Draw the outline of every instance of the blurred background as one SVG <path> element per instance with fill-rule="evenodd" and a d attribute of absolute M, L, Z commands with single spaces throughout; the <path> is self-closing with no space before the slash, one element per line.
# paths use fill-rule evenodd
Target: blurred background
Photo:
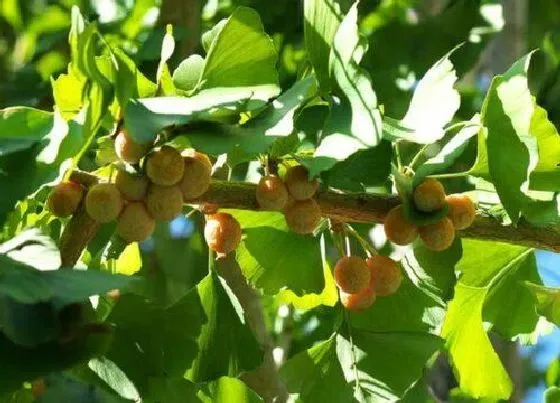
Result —
<path fill-rule="evenodd" d="M 369 50 L 362 63 L 372 76 L 375 89 L 387 115 L 400 119 L 405 113 L 416 83 L 433 63 L 461 42 L 463 47 L 452 58 L 461 79 L 458 86 L 463 97 L 458 119 L 469 119 L 479 109 L 492 77 L 502 72 L 521 55 L 533 49 L 539 49 L 532 67 L 530 84 L 539 104 L 545 108 L 556 127 L 560 128 L 560 0 L 361 0 L 359 7 L 361 32 L 369 43 Z M 278 68 L 282 86 L 287 89 L 296 79 L 299 71 L 305 67 L 302 0 L 0 0 L 0 108 L 23 105 L 52 110 L 53 102 L 50 81 L 66 70 L 69 59 L 68 35 L 71 7 L 77 4 L 89 21 L 96 21 L 108 44 L 125 50 L 149 78 L 154 79 L 166 24 L 173 24 L 177 50 L 169 63 L 172 70 L 188 55 L 201 52 L 200 35 L 240 5 L 252 7 L 258 11 L 279 52 Z M 560 331 L 543 321 L 536 345 L 528 345 L 537 335 L 530 335 L 513 341 L 494 338 L 495 345 L 518 387 L 513 401 L 540 402 L 546 386 L 560 385 Z M 277 306 L 271 301 L 264 301 L 269 325 L 275 337 L 275 358 L 282 359 L 306 348 L 313 337 L 327 336 L 331 327 L 321 316 L 321 308 L 300 314 L 285 306 Z M 194 223 L 182 216 L 158 231 L 155 244 L 153 239 L 142 244 L 143 255 L 154 257 L 179 253 L 200 243 Z M 449 392 L 457 384 L 445 359 L 435 365 L 427 378 L 434 395 L 427 400 L 454 400 Z M 546 286 L 560 286 L 560 255 L 540 251 L 537 255 L 539 271 Z M 159 253 L 157 243 L 157 236 L 174 238 L 174 253 Z M 382 231 L 366 229 L 376 246 L 384 243 Z M 422 394 L 411 391 L 406 400 L 423 401 Z"/>

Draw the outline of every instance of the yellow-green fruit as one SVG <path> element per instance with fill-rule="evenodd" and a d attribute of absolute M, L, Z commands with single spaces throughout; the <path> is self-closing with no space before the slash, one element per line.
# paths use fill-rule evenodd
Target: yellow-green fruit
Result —
<path fill-rule="evenodd" d="M 400 286 L 402 279 L 402 274 L 397 263 L 392 259 L 388 257 L 380 255 L 370 257 L 366 260 L 366 264 L 370 268 L 371 276 L 371 286 L 376 294 L 380 296 L 387 296 L 396 292 Z"/>
<path fill-rule="evenodd" d="M 311 199 L 315 194 L 318 188 L 319 184 L 316 178 L 309 180 L 309 175 L 308 171 L 305 167 L 298 165 L 289 168 L 287 172 L 284 180 L 289 193 L 296 200 L 304 200 Z"/>
<path fill-rule="evenodd" d="M 417 209 L 424 212 L 433 212 L 442 208 L 445 202 L 445 191 L 442 184 L 437 180 L 433 178 L 428 178 L 414 188 L 413 195 L 414 203 Z"/>
<path fill-rule="evenodd" d="M 364 260 L 357 256 L 345 256 L 340 258 L 336 264 L 333 273 L 335 282 L 337 285 L 344 293 L 355 294 L 368 288 L 371 279 L 370 270 Z"/>
<path fill-rule="evenodd" d="M 48 197 L 47 204 L 48 210 L 54 215 L 58 217 L 67 217 L 73 214 L 77 209 L 83 197 L 83 190 L 80 184 L 73 182 L 61 182 L 52 189 Z"/>
<path fill-rule="evenodd" d="M 196 199 L 207 191 L 210 185 L 212 168 L 212 165 L 210 160 L 206 154 L 200 153 L 192 149 L 185 149 L 182 154 L 184 161 L 184 173 L 179 185 L 185 201 Z"/>
<path fill-rule="evenodd" d="M 389 211 L 384 221 L 384 228 L 387 238 L 392 242 L 398 245 L 407 245 L 413 242 L 418 236 L 418 227 L 414 224 L 408 221 L 404 215 L 404 209 L 402 205 L 398 205 Z"/>
<path fill-rule="evenodd" d="M 218 212 L 207 217 L 204 232 L 205 239 L 210 249 L 211 249 L 221 255 L 225 255 L 235 250 L 240 243 L 242 234 L 240 224 L 234 217 L 227 213 Z"/>
<path fill-rule="evenodd" d="M 445 217 L 437 223 L 421 227 L 419 231 L 421 239 L 426 247 L 427 248 L 434 251 L 443 251 L 451 246 L 455 237 L 455 230 L 452 222 L 449 218 Z"/>
<path fill-rule="evenodd" d="M 115 182 L 116 186 L 121 193 L 124 198 L 129 201 L 138 201 L 143 200 L 146 195 L 148 188 L 149 182 L 146 177 L 130 173 L 124 170 L 118 170 L 116 175 Z"/>
<path fill-rule="evenodd" d="M 256 189 L 256 198 L 259 205 L 263 210 L 281 211 L 287 204 L 289 195 L 285 185 L 279 177 L 274 175 L 269 175 L 262 177 Z"/>
<path fill-rule="evenodd" d="M 357 293 L 351 294 L 340 291 L 340 300 L 342 305 L 347 309 L 357 311 L 362 311 L 368 308 L 375 302 L 376 298 L 376 293 L 370 288 L 368 287 L 363 290 Z"/>
<path fill-rule="evenodd" d="M 148 155 L 145 168 L 146 170 L 146 174 L 153 183 L 163 186 L 169 186 L 177 184 L 183 176 L 185 165 L 180 153 L 175 148 L 168 146 L 164 146 Z"/>
<path fill-rule="evenodd" d="M 460 230 L 468 228 L 473 222 L 475 218 L 476 212 L 475 203 L 466 195 L 456 194 L 454 195 L 450 195 L 446 197 L 446 201 L 449 207 L 448 217 L 453 223 L 456 230 Z"/>
<path fill-rule="evenodd" d="M 151 215 L 158 220 L 162 220 L 167 221 L 171 220 L 181 213 L 183 204 L 182 194 L 178 186 L 162 186 L 154 184 L 151 184 L 148 190 L 148 193 L 146 197 L 146 205 Z"/>
<path fill-rule="evenodd" d="M 284 214 L 286 222 L 291 231 L 301 234 L 308 234 L 313 232 L 320 222 L 321 218 L 321 210 L 319 205 L 312 199 L 309 200 L 295 201 L 289 203 L 284 210 Z"/>
<path fill-rule="evenodd" d="M 128 242 L 139 242 L 145 240 L 154 232 L 156 223 L 155 219 L 151 216 L 143 202 L 132 202 L 127 205 L 119 217 L 117 223 L 117 232 L 122 238 Z"/>
<path fill-rule="evenodd" d="M 85 202 L 87 214 L 93 219 L 102 223 L 106 223 L 115 220 L 119 215 L 123 207 L 123 203 L 121 195 L 115 184 L 108 183 L 100 183 L 91 187 L 87 193 Z"/>
<path fill-rule="evenodd" d="M 117 135 L 115 139 L 115 151 L 119 158 L 126 162 L 130 164 L 137 164 L 141 159 L 150 149 L 150 145 L 145 145 L 135 142 L 125 129 L 121 128 Z"/>

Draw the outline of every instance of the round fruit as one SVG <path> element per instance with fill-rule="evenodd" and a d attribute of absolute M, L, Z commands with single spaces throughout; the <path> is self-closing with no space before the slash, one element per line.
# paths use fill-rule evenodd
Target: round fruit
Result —
<path fill-rule="evenodd" d="M 376 294 L 369 287 L 364 290 L 358 293 L 353 294 L 347 293 L 340 291 L 340 300 L 342 305 L 349 310 L 362 311 L 368 308 L 375 302 L 376 298 Z"/>
<path fill-rule="evenodd" d="M 126 242 L 139 242 L 145 240 L 154 232 L 156 223 L 155 219 L 151 216 L 143 202 L 132 202 L 125 207 L 117 222 L 117 232 Z"/>
<path fill-rule="evenodd" d="M 301 234 L 308 234 L 313 232 L 320 222 L 322 216 L 320 207 L 314 199 L 308 199 L 310 200 L 294 201 L 288 204 L 284 210 L 284 214 L 286 222 L 291 231 Z"/>
<path fill-rule="evenodd" d="M 83 197 L 83 190 L 80 184 L 73 182 L 61 182 L 52 189 L 48 197 L 47 204 L 48 210 L 54 215 L 58 217 L 67 217 L 73 214 L 77 209 Z"/>
<path fill-rule="evenodd" d="M 343 292 L 348 293 L 355 294 L 368 288 L 371 279 L 370 270 L 363 259 L 357 256 L 345 256 L 339 259 L 334 268 L 334 278 L 337 285 Z"/>
<path fill-rule="evenodd" d="M 376 255 L 367 259 L 366 263 L 370 270 L 372 278 L 371 281 L 371 285 L 376 295 L 383 296 L 391 295 L 397 291 L 402 281 L 402 274 L 397 263 L 392 259 L 388 257 L 380 255 Z"/>
<path fill-rule="evenodd" d="M 31 392 L 34 398 L 38 398 L 45 394 L 46 390 L 47 390 L 47 386 L 44 378 L 37 378 L 31 382 Z"/>
<path fill-rule="evenodd" d="M 433 212 L 442 208 L 445 202 L 445 192 L 442 184 L 438 180 L 431 178 L 427 178 L 414 189 L 413 195 L 414 203 L 417 209 L 424 212 Z"/>
<path fill-rule="evenodd" d="M 167 221 L 171 220 L 181 213 L 183 204 L 182 195 L 178 186 L 162 186 L 154 184 L 151 184 L 148 190 L 148 193 L 146 197 L 146 205 L 151 215 L 158 220 L 162 220 Z"/>
<path fill-rule="evenodd" d="M 115 184 L 118 189 L 121 193 L 124 198 L 130 201 L 138 201 L 143 200 L 146 195 L 148 188 L 149 182 L 146 177 L 138 175 L 133 174 L 121 169 L 117 171 L 115 180 Z"/>
<path fill-rule="evenodd" d="M 206 192 L 210 186 L 212 167 L 210 160 L 207 155 L 188 148 L 182 152 L 184 163 L 184 173 L 179 184 L 184 200 L 192 200 L 197 198 Z"/>
<path fill-rule="evenodd" d="M 446 201 L 449 207 L 448 217 L 452 222 L 456 230 L 460 230 L 468 228 L 473 223 L 476 213 L 475 203 L 467 195 L 457 194 L 455 195 L 450 195 L 446 197 Z"/>
<path fill-rule="evenodd" d="M 306 200 L 312 198 L 318 189 L 319 184 L 316 178 L 310 181 L 308 175 L 308 170 L 304 167 L 300 165 L 288 168 L 285 178 L 285 183 L 289 193 L 296 200 Z"/>
<path fill-rule="evenodd" d="M 451 246 L 455 237 L 455 230 L 452 222 L 449 218 L 445 217 L 437 223 L 421 227 L 419 231 L 421 239 L 426 247 L 427 248 L 434 251 L 443 251 Z"/>
<path fill-rule="evenodd" d="M 389 240 L 398 245 L 407 245 L 415 241 L 418 235 L 418 227 L 414 224 L 408 221 L 404 215 L 404 209 L 402 205 L 400 205 L 390 210 L 384 221 L 385 234 Z"/>
<path fill-rule="evenodd" d="M 241 241 L 241 228 L 239 222 L 234 217 L 227 213 L 219 212 L 218 213 L 207 216 L 206 223 L 204 231 L 204 235 L 209 248 L 215 251 L 219 254 L 225 255 L 235 250 Z"/>
<path fill-rule="evenodd" d="M 288 201 L 288 192 L 285 185 L 280 178 L 274 175 L 269 175 L 261 178 L 261 179 L 256 189 L 256 198 L 259 205 L 262 209 L 267 210 L 279 211 L 283 209 Z"/>
<path fill-rule="evenodd" d="M 153 183 L 164 186 L 169 186 L 177 184 L 183 176 L 185 165 L 180 153 L 175 148 L 168 146 L 164 146 L 148 155 L 146 165 L 145 167 L 147 175 Z"/>
<path fill-rule="evenodd" d="M 93 219 L 102 223 L 106 223 L 115 220 L 119 215 L 123 206 L 123 202 L 120 193 L 115 184 L 107 183 L 101 183 L 95 185 L 90 188 L 86 196 L 85 203 L 87 214 Z"/>
<path fill-rule="evenodd" d="M 115 139 L 115 151 L 119 158 L 126 162 L 130 164 L 137 164 L 144 155 L 149 151 L 150 145 L 143 145 L 135 142 L 125 129 L 121 128 L 117 135 Z"/>

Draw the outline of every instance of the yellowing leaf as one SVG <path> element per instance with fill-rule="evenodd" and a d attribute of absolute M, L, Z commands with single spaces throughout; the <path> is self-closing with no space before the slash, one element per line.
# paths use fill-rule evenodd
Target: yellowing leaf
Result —
<path fill-rule="evenodd" d="M 139 250 L 138 243 L 130 243 L 124 250 L 119 257 L 116 262 L 116 271 L 120 274 L 131 275 L 135 273 L 140 269 L 142 264 Z"/>

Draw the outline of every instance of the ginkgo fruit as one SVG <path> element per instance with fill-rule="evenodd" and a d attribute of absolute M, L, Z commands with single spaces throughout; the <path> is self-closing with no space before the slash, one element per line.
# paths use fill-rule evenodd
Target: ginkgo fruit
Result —
<path fill-rule="evenodd" d="M 204 236 L 209 248 L 221 255 L 225 255 L 235 250 L 240 243 L 242 234 L 240 224 L 231 214 L 220 212 L 207 216 L 204 231 Z"/>
<path fill-rule="evenodd" d="M 140 242 L 146 239 L 154 232 L 156 223 L 155 218 L 151 216 L 143 202 L 131 202 L 123 210 L 117 221 L 117 232 L 126 242 Z"/>
<path fill-rule="evenodd" d="M 147 175 L 152 182 L 158 185 L 165 186 L 177 185 L 183 176 L 185 168 L 185 165 L 180 153 L 174 148 L 170 146 L 163 146 L 147 156 L 145 168 Z"/>
<path fill-rule="evenodd" d="M 138 201 L 143 200 L 147 192 L 149 183 L 148 179 L 144 176 L 131 173 L 128 172 L 123 169 L 118 169 L 115 179 L 115 184 L 125 199 L 131 201 Z"/>
<path fill-rule="evenodd" d="M 371 277 L 370 270 L 364 260 L 357 256 L 345 256 L 340 258 L 336 264 L 333 272 L 335 283 L 343 292 L 353 294 L 357 293 L 366 289 L 369 285 Z"/>
<path fill-rule="evenodd" d="M 199 197 L 207 191 L 210 185 L 212 169 L 212 164 L 207 155 L 196 151 L 192 149 L 187 149 L 182 152 L 184 163 L 184 172 L 179 185 L 185 201 L 195 199 Z"/>
<path fill-rule="evenodd" d="M 388 257 L 380 255 L 375 255 L 366 260 L 367 265 L 370 269 L 372 279 L 371 281 L 371 285 L 376 295 L 383 296 L 391 295 L 397 291 L 403 279 L 401 271 L 397 263 L 392 259 Z"/>
<path fill-rule="evenodd" d="M 31 382 L 31 392 L 34 398 L 37 399 L 44 395 L 46 393 L 47 387 L 45 380 L 45 379 L 41 377 L 36 379 Z"/>
<path fill-rule="evenodd" d="M 260 207 L 265 210 L 280 211 L 286 206 L 289 197 L 287 189 L 283 181 L 277 175 L 268 175 L 262 177 L 257 186 L 256 191 L 256 198 Z"/>
<path fill-rule="evenodd" d="M 421 238 L 426 248 L 435 251 L 443 251 L 451 246 L 455 237 L 455 229 L 452 222 L 449 218 L 445 217 L 433 224 L 420 227 L 419 232 Z"/>
<path fill-rule="evenodd" d="M 87 214 L 93 219 L 102 223 L 106 223 L 117 219 L 122 209 L 123 205 L 121 194 L 114 183 L 100 183 L 91 187 L 86 195 L 85 204 Z"/>
<path fill-rule="evenodd" d="M 167 221 L 171 220 L 181 213 L 183 205 L 183 199 L 181 191 L 178 186 L 163 186 L 152 184 L 150 186 L 145 200 L 148 210 L 152 216 L 158 220 L 162 220 Z"/>
<path fill-rule="evenodd" d="M 317 202 L 312 199 L 306 200 L 289 202 L 284 211 L 285 220 L 290 230 L 296 233 L 303 234 L 307 234 L 312 233 L 319 224 L 322 216 L 321 209 Z"/>
<path fill-rule="evenodd" d="M 316 178 L 309 180 L 309 174 L 307 169 L 304 166 L 298 165 L 289 168 L 285 176 L 284 180 L 288 191 L 294 200 L 304 200 L 311 199 L 315 194 L 318 188 L 319 184 Z"/>
<path fill-rule="evenodd" d="M 407 220 L 404 214 L 404 209 L 402 205 L 398 205 L 389 211 L 384 221 L 384 228 L 387 238 L 394 243 L 398 245 L 407 245 L 413 242 L 418 236 L 418 227 Z"/>
<path fill-rule="evenodd" d="M 471 198 L 466 195 L 460 194 L 446 196 L 446 201 L 449 208 L 448 217 L 452 222 L 456 230 L 460 230 L 468 228 L 474 221 L 476 213 L 476 208 L 474 203 Z"/>
<path fill-rule="evenodd" d="M 83 196 L 83 190 L 80 184 L 73 182 L 61 182 L 52 189 L 48 197 L 47 204 L 48 210 L 54 215 L 58 217 L 67 217 L 73 214 L 78 208 Z"/>
<path fill-rule="evenodd" d="M 118 157 L 124 161 L 130 164 L 137 164 L 146 154 L 150 148 L 150 144 L 140 144 L 133 140 L 126 129 L 121 128 L 118 133 L 115 139 L 115 150 Z"/>
<path fill-rule="evenodd" d="M 445 191 L 442 184 L 437 180 L 433 178 L 426 178 L 423 182 L 416 186 L 413 192 L 413 197 L 414 203 L 417 209 L 424 212 L 433 212 L 443 208 L 445 201 Z"/>
<path fill-rule="evenodd" d="M 372 306 L 376 299 L 376 295 L 374 291 L 368 286 L 367 288 L 357 293 L 351 294 L 340 291 L 340 300 L 342 305 L 347 309 L 357 311 L 362 311 Z"/>

